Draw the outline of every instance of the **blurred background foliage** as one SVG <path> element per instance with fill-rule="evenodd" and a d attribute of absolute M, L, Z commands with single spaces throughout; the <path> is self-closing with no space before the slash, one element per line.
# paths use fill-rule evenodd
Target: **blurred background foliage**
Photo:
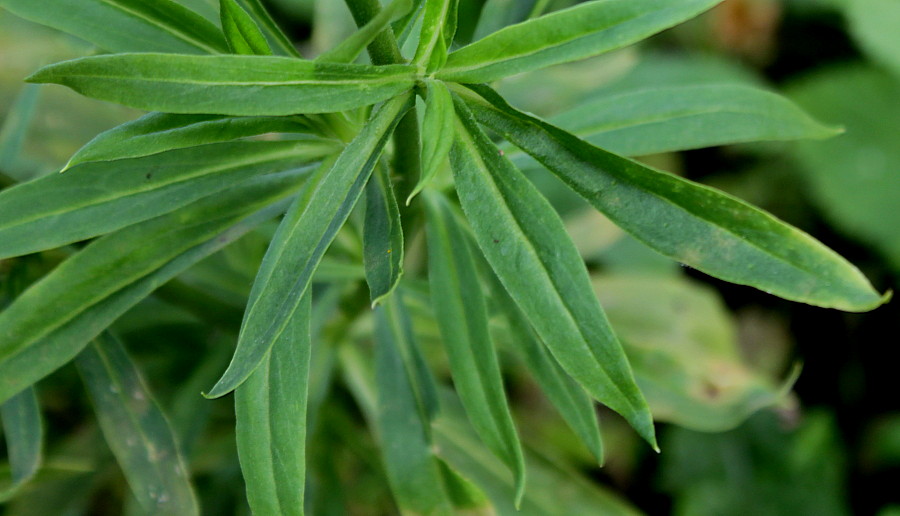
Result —
<path fill-rule="evenodd" d="M 896 301 L 869 314 L 846 314 L 786 302 L 752 289 L 726 284 L 668 261 L 632 240 L 512 148 L 508 151 L 552 199 L 591 269 L 597 293 L 622 339 L 659 424 L 663 454 L 655 455 L 616 417 L 601 411 L 607 462 L 601 469 L 529 377 L 507 329 L 497 328 L 516 419 L 529 450 L 529 494 L 521 514 L 560 514 L 803 515 L 900 514 L 900 408 L 893 355 L 900 313 Z M 784 92 L 818 119 L 845 129 L 841 136 L 816 142 L 745 144 L 640 156 L 650 164 L 728 191 L 809 232 L 859 266 L 880 290 L 900 288 L 900 0 L 729 0 L 710 13 L 637 46 L 587 61 L 511 78 L 497 85 L 515 106 L 587 130 L 591 107 L 609 97 L 669 86 L 752 84 Z M 226 365 L 249 288 L 274 225 L 254 232 L 201 263 L 133 309 L 115 324 L 149 387 L 173 423 L 208 515 L 248 514 L 235 447 L 231 399 L 205 400 L 198 395 Z M 367 430 L 371 324 L 341 325 L 338 291 L 321 291 L 314 318 L 320 326 L 311 382 L 310 514 L 394 514 L 376 444 Z M 138 116 L 135 111 L 86 99 L 64 88 L 23 86 L 22 79 L 41 65 L 98 51 L 85 43 L 0 11 L 0 180 L 4 186 L 58 170 L 73 152 L 99 132 Z M 47 442 L 44 463 L 35 480 L 0 511 L 6 515 L 140 514 L 99 430 L 74 368 L 69 365 L 38 385 Z M 512 486 L 452 409 L 434 424 L 442 461 L 486 487 L 483 493 L 459 478 L 456 494 L 479 515 L 490 498 L 498 514 L 511 514 Z M 328 49 L 355 29 L 347 10 L 338 0 L 270 0 L 267 4 L 309 57 Z M 50 252 L 0 262 L 0 307 L 61 258 Z M 460 41 L 475 39 L 497 28 L 474 23 L 480 9 L 494 9 L 512 23 L 528 14 L 532 1 L 460 0 Z M 406 292 L 415 330 L 444 382 L 450 381 L 424 287 Z M 362 272 L 341 262 L 340 241 L 320 275 L 352 281 Z M 217 1 L 180 0 L 205 16 L 217 21 Z M 357 347 L 327 345 L 347 333 L 361 344 Z M 11 473 L 0 463 L 0 496 Z M 630 154 L 644 154 L 638 134 Z M 422 243 L 411 243 L 411 262 Z M 576 2 L 557 0 L 554 9 Z M 797 363 L 804 369 L 794 385 Z"/>

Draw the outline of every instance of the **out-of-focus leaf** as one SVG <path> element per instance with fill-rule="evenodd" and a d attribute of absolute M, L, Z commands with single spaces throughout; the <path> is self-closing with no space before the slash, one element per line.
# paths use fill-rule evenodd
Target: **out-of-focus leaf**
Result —
<path fill-rule="evenodd" d="M 407 338 L 402 328 L 398 328 L 397 318 L 403 316 L 395 312 L 403 309 L 397 297 L 391 297 L 375 309 L 375 335 L 376 341 L 375 364 L 375 385 L 376 389 L 375 422 L 378 438 L 380 442 L 390 485 L 397 503 L 404 514 L 421 514 L 448 515 L 452 514 L 451 504 L 443 485 L 438 464 L 432 450 L 430 420 L 422 408 L 416 386 L 416 372 L 409 368 L 409 361 L 404 359 L 401 341 Z"/>
<path fill-rule="evenodd" d="M 858 269 L 809 235 L 734 197 L 603 150 L 541 120 L 516 110 L 487 88 L 475 87 L 484 100 L 468 101 L 479 120 L 531 155 L 622 228 L 662 254 L 727 281 L 753 286 L 787 299 L 848 311 L 868 311 L 885 302 Z"/>
<path fill-rule="evenodd" d="M 234 0 L 220 0 L 220 8 L 221 24 L 231 53 L 242 55 L 274 55 L 264 35 L 251 16 Z"/>
<path fill-rule="evenodd" d="M 389 169 L 379 165 L 366 186 L 366 210 L 363 240 L 366 278 L 370 292 L 370 298 L 373 306 L 391 293 L 397 285 L 403 273 L 404 241 L 399 209 L 389 175 Z"/>
<path fill-rule="evenodd" d="M 173 433 L 165 416 L 120 342 L 108 333 L 103 333 L 75 359 L 76 364 L 93 402 L 96 414 L 105 438 L 123 471 L 133 494 L 144 509 L 154 514 L 187 516 L 200 514 L 197 501 Z"/>
<path fill-rule="evenodd" d="M 798 146 L 798 155 L 815 199 L 832 221 L 847 234 L 871 244 L 887 257 L 896 269 L 900 270 L 900 162 L 900 148 L 897 144 L 897 136 L 900 132 L 900 82 L 888 75 L 870 68 L 855 66 L 823 70 L 790 88 L 790 96 L 815 115 L 827 120 L 838 121 L 847 127 L 845 134 L 829 142 L 804 142 Z"/>
<path fill-rule="evenodd" d="M 235 392 L 236 431 L 238 452 L 250 506 L 254 513 L 276 516 L 303 515 L 306 468 L 307 400 L 311 345 L 310 326 L 311 292 L 301 300 L 291 317 L 287 329 L 278 338 L 267 357 Z"/>
<path fill-rule="evenodd" d="M 896 75 L 900 78 L 900 33 L 896 30 L 900 23 L 900 3 L 895 0 L 846 0 L 845 4 L 852 34 L 864 49 L 875 59 L 888 66 Z"/>
<path fill-rule="evenodd" d="M 691 149 L 743 142 L 804 139 L 819 139 L 835 136 L 839 130 L 822 125 L 785 98 L 773 93 L 741 85 L 702 85 L 646 89 L 597 99 L 577 106 L 551 119 L 554 124 L 601 148 L 620 154 L 634 156 Z"/>
<path fill-rule="evenodd" d="M 543 0 L 485 0 L 473 37 L 474 40 L 479 40 L 510 25 L 518 23 L 528 19 L 536 4 L 541 2 L 547 3 Z"/>
<path fill-rule="evenodd" d="M 449 358 L 454 384 L 471 422 L 482 440 L 510 469 L 515 477 L 516 491 L 516 504 L 520 503 L 525 490 L 525 465 L 519 437 L 508 406 L 499 363 L 488 326 L 487 308 L 470 244 L 449 203 L 437 193 L 427 192 L 425 196 L 429 274 L 432 302 L 441 333 L 443 345 Z"/>
<path fill-rule="evenodd" d="M 380 11 L 365 25 L 334 48 L 319 55 L 316 60 L 320 62 L 347 63 L 353 62 L 379 34 L 387 28 L 391 22 L 409 12 L 412 7 L 412 0 L 394 0 Z"/>
<path fill-rule="evenodd" d="M 453 141 L 453 132 L 455 128 L 455 118 L 452 97 L 446 85 L 442 82 L 428 81 L 427 86 L 428 95 L 426 101 L 422 130 L 422 173 L 418 183 L 405 201 L 408 206 L 412 198 L 428 185 L 447 160 Z"/>
<path fill-rule="evenodd" d="M 238 115 L 288 115 L 300 113 L 328 113 L 370 105 L 401 94 L 413 86 L 415 69 L 408 65 L 378 66 L 326 63 L 276 56 L 200 56 L 146 53 L 142 54 L 120 54 L 80 58 L 44 67 L 28 78 L 29 82 L 62 84 L 86 96 L 146 110 L 179 113 Z"/>
<path fill-rule="evenodd" d="M 299 196 L 279 226 L 257 275 L 244 318 L 235 356 L 223 376 L 206 396 L 214 398 L 226 394 L 242 383 L 261 362 L 286 326 L 291 314 L 308 288 L 314 272 L 323 256 L 358 200 L 385 146 L 401 116 L 411 107 L 412 96 L 406 95 L 388 101 L 378 109 L 354 140 L 350 142 L 330 168 L 325 167 L 311 179 L 303 194 Z"/>
<path fill-rule="evenodd" d="M 487 82 L 514 74 L 598 55 L 636 42 L 693 17 L 717 4 L 722 0 L 684 0 L 674 3 L 669 0 L 603 0 L 583 3 L 571 8 L 549 14 L 507 27 L 450 54 L 446 64 L 435 76 L 441 79 L 469 83 Z"/>
<path fill-rule="evenodd" d="M 64 168 L 64 171 L 78 164 L 93 161 L 105 161 L 146 156 L 167 151 L 277 132 L 292 133 L 306 133 L 309 129 L 300 117 L 231 117 L 219 115 L 186 115 L 162 113 L 151 113 L 136 120 L 121 125 L 99 134 L 75 153 Z"/>
<path fill-rule="evenodd" d="M 0 6 L 19 16 L 79 37 L 112 52 L 218 53 L 227 51 L 227 46 L 220 30 L 208 20 L 181 5 L 169 0 L 156 0 L 149 2 L 138 0 L 57 0 L 51 8 L 45 3 L 28 0 L 0 0 Z"/>
<path fill-rule="evenodd" d="M 4 190 L 0 194 L 0 257 L 16 256 L 56 247 L 113 231 L 144 220 L 173 211 L 205 197 L 221 192 L 240 180 L 297 168 L 323 157 L 336 149 L 334 142 L 321 141 L 235 142 L 177 150 L 164 154 L 113 162 L 86 163 L 61 174 L 54 174 Z"/>
<path fill-rule="evenodd" d="M 250 179 L 235 185 L 231 189 L 166 215 L 150 220 L 99 239 L 66 261 L 28 289 L 0 315 L 0 325 L 4 330 L 0 336 L 0 403 L 70 361 L 86 345 L 125 311 L 178 273 L 239 237 L 260 223 L 282 212 L 286 206 L 278 202 L 297 191 L 306 175 L 302 170 Z"/>
<path fill-rule="evenodd" d="M 40 87 L 33 85 L 26 85 L 13 102 L 9 109 L 0 129 L 0 174 L 7 176 L 16 181 L 24 181 L 28 176 L 20 173 L 16 163 L 20 156 L 25 139 L 36 111 L 36 108 Z"/>
<path fill-rule="evenodd" d="M 620 337 L 633 367 L 636 379 L 647 399 L 655 419 L 672 422 L 695 430 L 717 432 L 735 427 L 757 410 L 778 403 L 784 396 L 783 390 L 771 380 L 753 371 L 744 364 L 737 344 L 736 329 L 726 309 L 714 293 L 678 276 L 635 275 L 596 276 L 593 280 L 596 292 Z"/>
<path fill-rule="evenodd" d="M 6 441 L 6 446 L 13 482 L 0 485 L 0 503 L 5 502 L 15 496 L 17 492 L 31 480 L 37 472 L 42 462 L 43 430 L 39 405 L 34 388 L 26 388 L 0 405 L 0 419 L 2 419 L 3 431 Z"/>
<path fill-rule="evenodd" d="M 591 288 L 585 266 L 557 214 L 531 183 L 505 158 L 478 125 L 467 105 L 460 98 L 454 98 L 459 122 L 451 157 L 457 191 L 465 214 L 471 225 L 478 243 L 487 260 L 540 337 L 563 367 L 596 399 L 623 415 L 643 438 L 655 446 L 652 418 L 645 401 L 634 381 L 628 361 Z"/>

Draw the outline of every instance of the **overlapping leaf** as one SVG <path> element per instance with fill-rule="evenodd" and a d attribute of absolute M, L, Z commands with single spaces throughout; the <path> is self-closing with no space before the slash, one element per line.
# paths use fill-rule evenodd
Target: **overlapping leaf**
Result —
<path fill-rule="evenodd" d="M 242 55 L 273 55 L 272 50 L 261 30 L 251 16 L 234 0 L 220 0 L 220 10 L 221 22 L 228 46 L 232 53 Z"/>
<path fill-rule="evenodd" d="M 387 168 L 379 165 L 366 187 L 366 210 L 363 240 L 365 275 L 369 288 L 373 306 L 392 292 L 399 282 L 403 273 L 404 241 L 399 209 Z"/>
<path fill-rule="evenodd" d="M 11 472 L 11 482 L 0 485 L 0 503 L 5 502 L 11 498 L 34 477 L 40 467 L 42 461 L 44 432 L 37 396 L 33 388 L 27 388 L 11 398 L 0 404 L 0 418 L 8 452 L 9 464 Z"/>

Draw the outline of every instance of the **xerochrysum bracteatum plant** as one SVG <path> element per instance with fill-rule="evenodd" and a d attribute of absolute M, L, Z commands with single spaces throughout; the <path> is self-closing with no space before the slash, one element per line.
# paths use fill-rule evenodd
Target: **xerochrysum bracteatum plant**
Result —
<path fill-rule="evenodd" d="M 721 0 L 593 0 L 552 12 L 539 0 L 511 25 L 492 19 L 504 2 L 487 2 L 480 27 L 498 27 L 467 45 L 456 40 L 458 0 L 346 0 L 359 30 L 313 59 L 301 55 L 258 0 L 220 0 L 217 20 L 169 0 L 72 0 L 51 8 L 33 0 L 0 0 L 8 11 L 90 41 L 106 53 L 45 66 L 27 80 L 66 86 L 85 96 L 150 112 L 97 136 L 74 155 L 62 171 L 0 191 L 0 257 L 8 259 L 53 250 L 58 262 L 29 286 L 9 295 L 0 317 L 0 399 L 13 481 L 0 494 L 12 500 L 40 466 L 42 431 L 35 384 L 73 360 L 93 402 L 99 426 L 126 478 L 136 510 L 152 514 L 199 514 L 185 450 L 193 446 L 174 416 L 167 418 L 116 334 L 115 321 L 167 285 L 169 298 L 199 297 L 193 310 L 236 340 L 236 348 L 209 383 L 192 390 L 195 406 L 234 393 L 237 450 L 250 508 L 257 515 L 302 515 L 306 490 L 327 499 L 328 481 L 307 472 L 307 453 L 329 445 L 306 437 L 316 425 L 336 424 L 322 413 L 329 386 L 340 383 L 356 402 L 379 449 L 381 473 L 404 514 L 451 514 L 458 510 L 562 514 L 567 510 L 540 485 L 551 477 L 547 466 L 524 451 L 503 385 L 501 357 L 520 361 L 580 441 L 602 463 L 603 451 L 594 401 L 620 414 L 651 447 L 657 448 L 652 415 L 690 425 L 689 401 L 656 415 L 655 398 L 673 395 L 638 350 L 625 352 L 600 304 L 589 272 L 555 208 L 522 170 L 543 167 L 620 228 L 662 255 L 726 281 L 751 286 L 786 299 L 846 311 L 869 311 L 885 300 L 855 267 L 808 235 L 739 199 L 624 157 L 738 142 L 830 137 L 836 134 L 775 93 L 743 85 L 662 86 L 605 97 L 551 122 L 514 108 L 490 84 L 500 79 L 618 50 L 696 16 Z M 228 304 L 184 277 L 231 243 L 251 237 L 267 244 L 240 320 L 216 309 Z M 742 406 L 709 407 L 692 426 L 724 428 L 779 398 L 780 388 L 756 388 Z"/>

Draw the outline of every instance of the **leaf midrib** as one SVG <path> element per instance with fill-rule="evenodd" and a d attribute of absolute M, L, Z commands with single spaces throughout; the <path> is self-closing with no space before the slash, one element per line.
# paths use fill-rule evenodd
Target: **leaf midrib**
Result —
<path fill-rule="evenodd" d="M 106 4 L 115 9 L 117 9 L 135 18 L 142 20 L 167 32 L 180 39 L 212 54 L 220 54 L 220 51 L 201 40 L 198 40 L 189 34 L 163 24 L 152 18 L 147 17 L 139 12 L 121 5 L 111 0 L 100 0 L 100 2 Z"/>

